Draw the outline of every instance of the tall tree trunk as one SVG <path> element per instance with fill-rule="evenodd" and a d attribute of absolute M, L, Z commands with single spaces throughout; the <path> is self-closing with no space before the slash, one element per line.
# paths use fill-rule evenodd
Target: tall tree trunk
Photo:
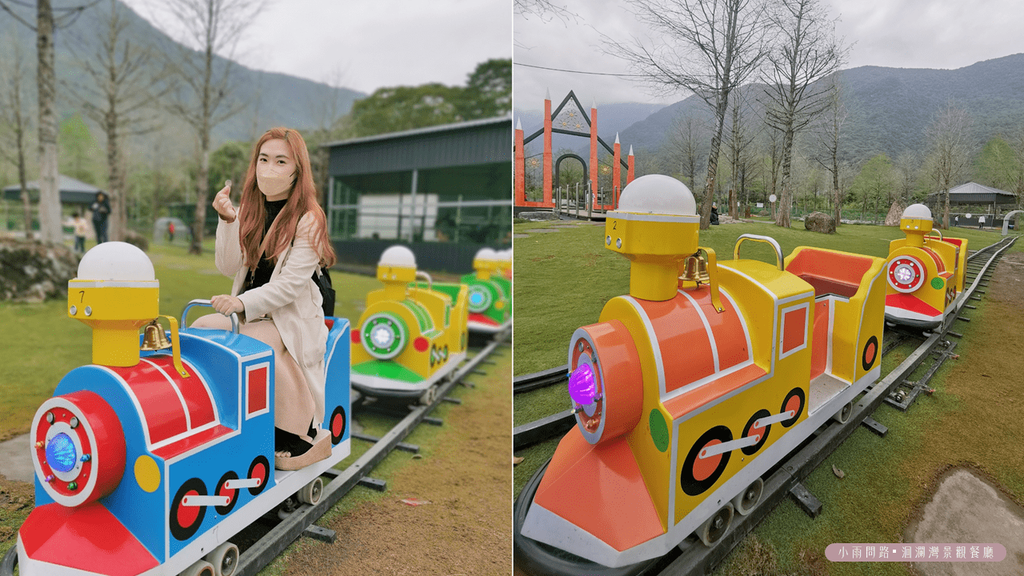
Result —
<path fill-rule="evenodd" d="M 782 170 L 782 187 L 779 206 L 779 210 L 776 215 L 776 225 L 788 228 L 791 226 L 791 219 L 790 215 L 792 207 L 793 197 L 791 186 L 791 174 L 792 146 L 794 138 L 794 132 L 791 127 L 788 127 L 784 134 L 783 147 Z"/>
<path fill-rule="evenodd" d="M 55 110 L 55 61 L 53 39 L 53 13 L 50 0 L 39 0 L 37 14 L 37 35 L 38 69 L 37 74 L 39 121 L 40 187 L 39 203 L 40 237 L 43 242 L 61 243 L 62 237 L 61 209 L 58 184 L 57 143 L 57 120 Z"/>
<path fill-rule="evenodd" d="M 837 155 L 834 151 L 832 157 L 832 179 L 834 210 L 834 214 L 835 224 L 838 229 L 841 223 L 841 200 L 840 196 L 839 179 L 838 177 L 839 171 Z"/>
<path fill-rule="evenodd" d="M 716 126 L 712 136 L 708 162 L 708 166 L 705 190 L 705 195 L 701 210 L 700 229 L 705 230 L 709 228 L 710 222 L 711 208 L 713 201 L 717 175 L 717 167 L 721 144 L 722 135 L 724 128 L 724 122 L 728 104 L 728 98 L 726 96 L 721 98 L 715 111 L 716 119 Z"/>

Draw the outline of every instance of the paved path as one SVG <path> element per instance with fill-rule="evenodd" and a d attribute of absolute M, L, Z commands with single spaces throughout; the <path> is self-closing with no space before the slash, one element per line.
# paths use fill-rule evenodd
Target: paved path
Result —
<path fill-rule="evenodd" d="M 4 442 L 0 442 L 0 473 L 9 479 L 33 483 L 34 472 L 30 456 L 30 450 L 29 435 L 25 434 Z"/>
<path fill-rule="evenodd" d="M 1006 547 L 1006 557 L 999 563 L 917 562 L 914 567 L 926 576 L 1020 575 L 1024 573 L 1024 510 L 986 482 L 967 469 L 957 469 L 943 477 L 932 500 L 925 505 L 921 519 L 908 527 L 909 543 L 999 543 Z"/>

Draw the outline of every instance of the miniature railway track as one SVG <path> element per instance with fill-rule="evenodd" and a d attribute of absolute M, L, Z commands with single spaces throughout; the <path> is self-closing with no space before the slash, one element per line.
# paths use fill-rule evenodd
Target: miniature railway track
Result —
<path fill-rule="evenodd" d="M 322 476 L 324 484 L 320 499 L 316 504 L 301 504 L 248 547 L 239 546 L 241 552 L 233 576 L 253 576 L 265 567 L 294 541 L 304 535 L 331 542 L 334 538 L 332 532 L 315 526 L 315 522 L 336 504 L 357 485 L 368 481 L 370 472 L 394 450 L 410 449 L 403 441 L 421 422 L 439 424 L 440 420 L 428 416 L 441 402 L 455 400 L 446 398 L 452 389 L 478 371 L 478 367 L 500 346 L 508 346 L 505 342 L 510 337 L 510 329 L 496 335 L 475 355 L 465 360 L 455 371 L 451 379 L 438 386 L 436 396 L 430 404 L 414 406 L 380 439 L 352 433 L 353 440 L 372 441 L 374 445 L 355 461 L 343 469 L 328 469 Z M 17 564 L 17 546 L 10 549 L 0 562 L 0 576 L 14 576 L 14 569 Z M 237 538 L 244 539 L 249 528 L 238 534 Z M 376 485 L 376 489 L 384 489 L 382 485 Z"/>
<path fill-rule="evenodd" d="M 822 505 L 801 483 L 861 425 L 884 438 L 888 429 L 870 416 L 885 401 L 905 411 L 920 391 L 930 391 L 926 384 L 944 360 L 953 354 L 947 336 L 960 337 L 949 330 L 964 311 L 975 308 L 969 302 L 980 299 L 975 293 L 980 293 L 1000 256 L 1015 243 L 1016 237 L 1003 239 L 969 255 L 966 279 L 969 285 L 940 328 L 930 333 L 917 334 L 899 329 L 886 329 L 883 341 L 891 337 L 904 341 L 908 338 L 923 338 L 923 342 L 900 364 L 872 386 L 854 402 L 853 411 L 845 424 L 831 420 L 765 475 L 761 500 L 748 515 L 735 517 L 727 533 L 712 547 L 705 546 L 692 535 L 665 556 L 629 566 L 614 569 L 595 564 L 532 540 L 521 535 L 523 521 L 546 465 L 539 469 L 516 498 L 513 514 L 516 565 L 531 573 L 601 576 L 675 576 L 708 574 L 787 496 L 792 497 L 803 510 L 813 517 L 820 513 Z M 560 435 L 576 424 L 571 410 L 517 427 L 514 431 L 514 450 Z M 937 351 L 939 357 L 918 382 L 909 382 L 908 378 Z M 911 388 L 901 403 L 895 403 L 893 397 L 902 386 Z M 885 346 L 883 355 L 896 348 Z M 529 557 L 520 551 L 521 547 L 531 552 Z M 988 259 L 979 259 L 987 253 Z"/>

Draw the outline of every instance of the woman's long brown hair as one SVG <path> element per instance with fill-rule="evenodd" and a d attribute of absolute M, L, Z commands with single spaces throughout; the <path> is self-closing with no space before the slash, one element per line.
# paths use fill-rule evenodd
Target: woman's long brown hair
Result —
<path fill-rule="evenodd" d="M 298 222 L 307 212 L 312 212 L 315 221 L 310 242 L 320 255 L 320 265 L 330 267 L 336 262 L 336 255 L 328 235 L 325 214 L 318 202 L 307 147 L 301 135 L 295 130 L 279 127 L 267 130 L 253 146 L 251 161 L 246 174 L 241 196 L 239 211 L 240 225 L 240 241 L 246 265 L 255 270 L 264 252 L 273 263 L 287 249 L 294 239 Z M 266 214 L 263 194 L 258 188 L 256 176 L 257 159 L 264 143 L 273 139 L 282 139 L 288 146 L 296 163 L 296 174 L 288 200 L 267 233 L 267 238 L 263 237 Z"/>

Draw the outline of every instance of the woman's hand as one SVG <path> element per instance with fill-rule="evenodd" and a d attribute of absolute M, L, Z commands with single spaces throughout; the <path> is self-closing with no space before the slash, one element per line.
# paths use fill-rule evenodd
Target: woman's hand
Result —
<path fill-rule="evenodd" d="M 210 300 L 212 306 L 216 311 L 225 316 L 229 316 L 233 313 L 240 313 L 244 312 L 244 305 L 240 299 L 234 296 L 228 295 L 215 295 Z"/>
<path fill-rule="evenodd" d="M 226 179 L 225 185 L 216 195 L 213 201 L 212 206 L 218 213 L 222 219 L 229 223 L 233 223 L 237 216 L 237 212 L 230 199 L 230 191 L 231 181 Z"/>

